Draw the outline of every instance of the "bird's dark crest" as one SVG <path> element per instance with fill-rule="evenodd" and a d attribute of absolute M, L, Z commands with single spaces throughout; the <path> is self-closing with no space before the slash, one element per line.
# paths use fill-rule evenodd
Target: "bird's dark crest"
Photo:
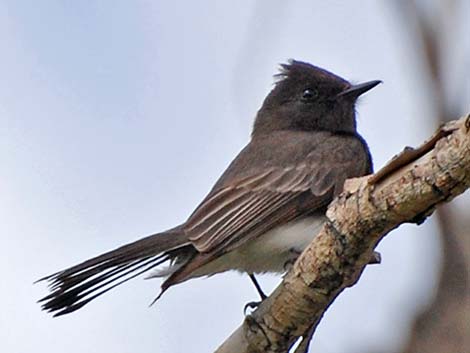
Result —
<path fill-rule="evenodd" d="M 326 70 L 305 62 L 299 61 L 293 59 L 289 59 L 286 63 L 280 65 L 280 72 L 274 76 L 276 84 L 288 80 L 310 80 L 314 79 L 318 81 L 328 81 L 335 80 L 339 83 L 344 84 L 345 86 L 349 85 L 349 82 L 338 76 Z"/>

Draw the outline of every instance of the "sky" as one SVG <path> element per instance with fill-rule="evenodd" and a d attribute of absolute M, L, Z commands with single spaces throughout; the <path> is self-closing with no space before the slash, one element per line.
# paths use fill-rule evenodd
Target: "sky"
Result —
<path fill-rule="evenodd" d="M 417 63 L 418 51 L 399 19 L 400 15 L 388 1 L 343 2 L 279 1 L 131 1 L 1 1 L 0 6 L 0 201 L 0 239 L 4 247 L 0 262 L 2 314 L 0 318 L 0 351 L 13 353 L 28 352 L 211 352 L 243 321 L 243 305 L 258 297 L 247 276 L 229 272 L 206 279 L 193 280 L 171 288 L 153 307 L 148 306 L 159 291 L 160 280 L 136 279 L 94 301 L 76 313 L 55 319 L 40 310 L 37 300 L 48 293 L 44 284 L 32 284 L 39 278 L 143 236 L 164 230 L 184 221 L 249 138 L 253 117 L 272 86 L 279 64 L 290 58 L 308 61 L 354 82 L 382 79 L 384 84 L 365 94 L 357 106 L 358 129 L 369 143 L 376 169 L 407 145 L 416 146 L 433 132 L 432 111 L 422 90 L 422 70 Z M 316 333 L 310 352 L 355 352 L 384 347 L 399 347 L 405 338 L 413 315 L 431 300 L 438 273 L 440 256 L 436 224 L 432 217 L 422 226 L 402 225 L 377 246 L 383 257 L 380 265 L 368 266 L 357 285 L 344 291 L 327 312 Z M 279 276 L 261 276 L 261 285 L 269 291 L 280 282 Z M 453 62 L 462 63 L 469 58 L 455 57 Z M 462 34 L 455 40 L 464 41 Z"/>

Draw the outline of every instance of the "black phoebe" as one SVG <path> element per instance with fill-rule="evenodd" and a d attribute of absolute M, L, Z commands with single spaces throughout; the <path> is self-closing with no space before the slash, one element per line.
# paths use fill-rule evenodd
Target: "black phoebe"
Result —
<path fill-rule="evenodd" d="M 357 97 L 381 82 L 377 80 L 355 85 L 327 71 L 304 62 L 292 61 L 282 65 L 274 88 L 266 98 L 255 119 L 251 140 L 230 165 L 203 201 L 183 224 L 165 232 L 152 235 L 93 258 L 42 279 L 49 281 L 52 293 L 41 300 L 43 309 L 61 315 L 75 311 L 97 297 L 124 282 L 167 262 L 168 266 L 153 273 L 150 277 L 166 277 L 160 295 L 171 286 L 196 277 L 211 275 L 229 270 L 238 270 L 249 274 L 271 272 L 284 272 L 287 264 L 295 260 L 316 234 L 324 221 L 326 207 L 342 189 L 345 179 L 372 173 L 371 155 L 365 141 L 356 131 L 355 104 Z"/>

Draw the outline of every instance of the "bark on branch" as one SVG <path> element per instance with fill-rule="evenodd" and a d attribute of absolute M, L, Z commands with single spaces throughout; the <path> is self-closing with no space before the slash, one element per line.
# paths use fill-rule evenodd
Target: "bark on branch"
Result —
<path fill-rule="evenodd" d="M 342 194 L 332 202 L 327 211 L 328 220 L 318 235 L 302 254 L 279 286 L 251 315 L 246 317 L 242 325 L 217 349 L 215 353 L 287 352 L 299 338 L 309 339 L 326 310 L 343 289 L 355 284 L 371 258 L 375 247 L 386 234 L 403 223 L 408 222 L 420 224 L 431 214 L 439 203 L 449 201 L 470 187 L 470 116 L 448 123 L 439 129 L 433 137 L 417 149 L 407 148 L 373 176 L 347 180 Z"/>

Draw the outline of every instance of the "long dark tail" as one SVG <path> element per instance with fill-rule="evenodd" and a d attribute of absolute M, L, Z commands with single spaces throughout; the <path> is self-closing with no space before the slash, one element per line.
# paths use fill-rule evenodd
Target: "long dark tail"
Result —
<path fill-rule="evenodd" d="M 43 310 L 54 313 L 54 317 L 70 313 L 81 308 L 92 300 L 125 282 L 167 261 L 175 261 L 187 247 L 187 238 L 183 233 L 175 229 L 166 232 L 149 236 L 93 258 L 67 269 L 43 278 L 38 281 L 48 281 L 51 293 L 40 300 Z"/>

